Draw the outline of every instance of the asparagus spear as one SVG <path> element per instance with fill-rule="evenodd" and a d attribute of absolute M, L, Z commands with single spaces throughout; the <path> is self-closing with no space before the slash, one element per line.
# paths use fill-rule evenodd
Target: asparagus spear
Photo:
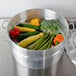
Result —
<path fill-rule="evenodd" d="M 47 40 L 49 41 L 45 43 L 39 50 L 42 50 L 47 49 L 48 45 L 50 40 Z"/>
<path fill-rule="evenodd" d="M 41 41 L 32 49 L 37 50 L 38 50 L 40 46 L 48 36 L 48 35 L 45 34 L 45 35 Z"/>
<path fill-rule="evenodd" d="M 44 39 L 44 36 L 42 37 L 35 42 L 28 46 L 27 48 L 32 49 L 39 43 Z"/>
<path fill-rule="evenodd" d="M 38 50 L 39 50 L 40 47 L 41 49 L 42 45 L 44 45 L 48 39 L 49 34 L 46 34 L 43 40 L 33 49 Z"/>
<path fill-rule="evenodd" d="M 49 42 L 47 49 L 51 48 L 52 42 L 55 35 L 52 35 Z"/>
<path fill-rule="evenodd" d="M 37 49 L 40 49 L 45 43 L 46 45 L 46 43 L 49 39 L 49 35 L 47 35 L 47 36 L 44 40 L 38 47 Z"/>

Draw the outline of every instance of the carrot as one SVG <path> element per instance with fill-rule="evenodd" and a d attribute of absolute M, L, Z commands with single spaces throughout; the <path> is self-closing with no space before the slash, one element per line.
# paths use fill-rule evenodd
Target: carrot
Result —
<path fill-rule="evenodd" d="M 64 38 L 62 34 L 57 34 L 53 41 L 55 45 L 59 44 L 60 43 L 64 40 Z"/>

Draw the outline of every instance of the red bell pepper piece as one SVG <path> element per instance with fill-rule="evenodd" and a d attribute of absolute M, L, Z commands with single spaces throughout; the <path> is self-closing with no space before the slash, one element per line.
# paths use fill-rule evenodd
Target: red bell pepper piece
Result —
<path fill-rule="evenodd" d="M 12 38 L 16 38 L 19 34 L 20 36 L 20 32 L 18 28 L 16 27 L 12 30 L 10 30 L 10 35 Z"/>

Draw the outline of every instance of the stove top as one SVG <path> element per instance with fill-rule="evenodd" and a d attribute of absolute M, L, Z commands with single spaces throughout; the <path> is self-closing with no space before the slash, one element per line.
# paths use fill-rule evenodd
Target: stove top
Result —
<path fill-rule="evenodd" d="M 10 19 L 0 19 L 0 76 L 18 76 L 16 74 L 17 72 L 14 59 L 13 58 L 11 49 L 9 47 L 8 40 L 6 39 L 7 37 L 6 33 L 6 29 L 3 29 L 1 25 L 2 25 L 3 21 L 8 20 Z M 76 67 L 75 66 L 71 61 L 69 57 L 69 55 L 68 57 L 65 51 L 62 57 L 59 62 L 57 68 L 58 66 L 57 71 L 57 76 L 76 76 Z M 73 22 L 75 25 L 74 27 L 70 24 L 69 28 L 70 26 L 70 30 L 72 30 L 76 28 L 76 23 L 76 19 L 71 19 L 67 18 L 68 23 Z M 6 24 L 5 26 L 7 26 Z M 69 51 L 68 49 L 67 51 Z"/>

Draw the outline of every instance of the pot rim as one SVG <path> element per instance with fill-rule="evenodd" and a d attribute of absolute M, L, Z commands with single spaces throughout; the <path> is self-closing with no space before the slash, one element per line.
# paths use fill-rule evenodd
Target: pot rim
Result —
<path fill-rule="evenodd" d="M 45 52 L 49 50 L 59 49 L 57 48 L 60 47 L 64 42 L 65 41 L 69 31 L 69 27 L 67 26 L 67 30 L 68 30 L 67 34 L 64 39 L 63 42 L 62 42 L 54 47 L 49 48 L 51 49 L 39 50 L 32 50 L 25 48 L 23 48 L 14 43 L 11 39 L 9 35 L 8 29 L 6 28 L 9 41 L 17 47 L 24 51 L 27 50 L 27 52 Z M 11 20 L 19 14 L 20 14 L 27 11 L 34 10 L 44 10 L 51 11 L 55 13 L 61 17 L 62 17 L 66 24 L 67 25 L 68 25 L 67 21 L 66 20 L 63 16 L 52 10 L 48 9 L 35 8 L 33 9 L 29 9 L 21 12 L 17 14 L 13 17 L 11 18 L 7 26 L 7 28 Z"/>

